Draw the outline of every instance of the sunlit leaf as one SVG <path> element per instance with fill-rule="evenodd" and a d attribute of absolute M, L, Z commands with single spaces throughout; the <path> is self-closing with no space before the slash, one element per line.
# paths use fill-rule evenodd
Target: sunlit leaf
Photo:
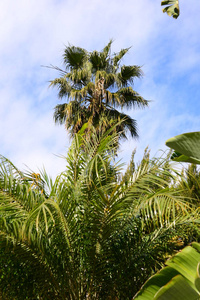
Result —
<path fill-rule="evenodd" d="M 175 150 L 173 154 L 172 159 L 176 161 L 180 161 L 193 163 L 200 164 L 200 132 L 188 132 L 190 133 L 185 133 L 174 137 L 167 140 L 166 143 L 167 146 Z"/>
<path fill-rule="evenodd" d="M 179 0 L 165 0 L 161 2 L 161 6 L 166 5 L 166 6 L 163 10 L 163 12 L 166 12 L 169 16 L 173 16 L 173 18 L 177 19 L 179 16 L 180 15 Z"/>

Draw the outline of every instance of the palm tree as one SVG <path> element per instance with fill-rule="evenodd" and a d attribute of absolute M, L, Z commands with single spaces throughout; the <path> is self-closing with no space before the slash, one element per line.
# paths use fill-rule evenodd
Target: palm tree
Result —
<path fill-rule="evenodd" d="M 129 49 L 122 49 L 119 53 L 111 55 L 111 49 L 112 41 L 110 41 L 106 47 L 100 52 L 97 51 L 89 52 L 84 49 L 70 45 L 66 47 L 64 55 L 64 61 L 66 69 L 62 70 L 56 67 L 53 67 L 61 72 L 61 77 L 51 81 L 51 86 L 56 86 L 59 91 L 59 98 L 67 98 L 67 103 L 60 104 L 55 107 L 54 119 L 56 123 L 64 124 L 72 137 L 78 132 L 84 123 L 89 123 L 88 129 L 90 132 L 90 125 L 94 126 L 98 132 L 100 126 L 102 131 L 111 128 L 114 124 L 122 120 L 116 128 L 117 131 L 123 131 L 121 136 L 125 137 L 128 131 L 132 137 L 138 137 L 136 121 L 120 110 L 137 107 L 142 108 L 148 106 L 148 101 L 139 95 L 132 87 L 135 78 L 140 78 L 142 75 L 141 67 L 137 66 L 128 66 L 120 64 L 122 59 Z"/>
<path fill-rule="evenodd" d="M 177 180 L 171 168 L 164 159 L 155 159 L 151 161 L 146 153 L 142 163 L 134 170 L 133 164 L 127 168 L 126 176 L 121 176 L 121 166 L 116 161 L 112 145 L 119 139 L 119 133 L 108 131 L 99 135 L 95 129 L 91 129 L 92 140 L 86 140 L 83 132 L 76 134 L 73 140 L 67 156 L 67 169 L 53 182 L 44 171 L 39 174 L 31 172 L 25 174 L 21 172 L 7 159 L 1 156 L 0 173 L 0 246 L 0 289 L 3 299 L 70 299 L 131 299 L 138 289 L 152 273 L 160 268 L 166 257 L 179 247 L 179 236 L 188 230 L 188 223 L 195 220 L 198 216 L 193 206 L 188 204 L 177 190 L 173 188 Z"/>

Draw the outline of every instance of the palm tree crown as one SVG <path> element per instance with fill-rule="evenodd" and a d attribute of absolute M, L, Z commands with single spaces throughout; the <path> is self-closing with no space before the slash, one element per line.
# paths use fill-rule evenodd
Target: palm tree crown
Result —
<path fill-rule="evenodd" d="M 120 136 L 126 137 L 126 133 L 129 131 L 132 137 L 138 137 L 136 121 L 126 114 L 117 109 L 132 108 L 136 106 L 142 108 L 148 105 L 148 101 L 139 95 L 132 87 L 135 77 L 139 79 L 142 75 L 141 67 L 136 65 L 132 66 L 120 65 L 122 59 L 130 48 L 122 49 L 119 53 L 111 55 L 111 47 L 112 41 L 110 41 L 106 47 L 100 52 L 97 51 L 89 52 L 82 48 L 69 45 L 65 50 L 64 57 L 64 61 L 66 69 L 62 70 L 57 67 L 52 67 L 62 72 L 62 76 L 51 81 L 51 86 L 57 86 L 59 91 L 59 98 L 66 97 L 68 101 L 55 107 L 54 119 L 56 123 L 65 124 L 66 128 L 70 133 L 72 137 L 78 132 L 84 123 L 94 126 L 98 132 L 100 127 L 107 129 L 121 120 L 125 120 L 115 129 L 124 133 Z"/>
<path fill-rule="evenodd" d="M 159 268 L 166 258 L 175 248 L 180 236 L 184 239 L 183 234 L 189 230 L 189 223 L 199 219 L 199 214 L 194 205 L 186 202 L 180 191 L 173 189 L 177 184 L 175 173 L 163 158 L 150 161 L 146 152 L 142 163 L 135 169 L 133 159 L 124 176 L 120 176 L 120 165 L 116 163 L 115 158 L 110 150 L 118 139 L 118 134 L 108 131 L 99 137 L 94 129 L 91 133 L 94 143 L 87 139 L 79 132 L 73 140 L 66 158 L 67 162 L 67 170 L 59 175 L 54 182 L 49 178 L 45 172 L 24 174 L 15 167 L 10 161 L 0 156 L 0 293 L 0 299 L 54 299 L 87 300 L 98 299 L 131 299 L 136 292 L 150 275 Z M 85 151 L 80 150 L 84 147 Z"/>

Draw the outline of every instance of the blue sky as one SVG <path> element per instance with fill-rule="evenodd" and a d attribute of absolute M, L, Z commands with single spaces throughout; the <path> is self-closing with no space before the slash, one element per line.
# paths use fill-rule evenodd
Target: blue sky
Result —
<path fill-rule="evenodd" d="M 0 153 L 8 158 L 21 169 L 25 169 L 25 165 L 36 171 L 44 166 L 53 177 L 65 168 L 65 161 L 58 157 L 66 154 L 69 144 L 69 140 L 64 127 L 55 126 L 53 120 L 53 107 L 61 101 L 57 97 L 57 91 L 48 88 L 48 81 L 58 76 L 56 71 L 40 66 L 53 64 L 62 67 L 62 57 L 65 46 L 69 43 L 85 48 L 90 51 L 102 49 L 110 39 L 114 39 L 112 50 L 116 52 L 123 48 L 133 46 L 122 63 L 127 64 L 134 64 L 142 66 L 144 77 L 135 81 L 134 88 L 144 97 L 152 101 L 148 109 L 128 111 L 130 115 L 137 120 L 140 137 L 137 141 L 130 139 L 122 144 L 120 156 L 125 162 L 129 161 L 133 149 L 137 148 L 136 160 L 140 159 L 146 146 L 150 148 L 153 156 L 159 149 L 165 150 L 165 141 L 172 136 L 185 132 L 200 130 L 200 42 L 199 38 L 200 26 L 200 2 L 195 0 L 186 1 L 180 0 L 181 16 L 175 20 L 162 13 L 160 1 L 144 0 L 109 0 L 87 0 L 83 1 L 45 0 L 41 1 L 31 0 L 19 0 L 14 2 L 0 1 L 0 133 Z"/>

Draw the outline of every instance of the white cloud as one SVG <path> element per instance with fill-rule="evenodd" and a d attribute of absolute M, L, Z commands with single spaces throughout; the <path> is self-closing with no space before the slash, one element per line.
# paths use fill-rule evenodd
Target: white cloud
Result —
<path fill-rule="evenodd" d="M 132 148 L 137 147 L 140 154 L 148 144 L 154 153 L 164 146 L 164 140 L 182 131 L 198 130 L 200 124 L 197 111 L 191 110 L 191 106 L 197 105 L 200 92 L 199 83 L 199 64 L 200 60 L 198 35 L 200 24 L 198 9 L 200 4 L 194 0 L 181 2 L 181 16 L 177 21 L 163 14 L 159 2 L 130 0 L 118 1 L 92 0 L 80 1 L 51 1 L 20 0 L 12 3 L 1 1 L 0 6 L 0 122 L 0 128 L 1 154 L 9 157 L 17 166 L 22 167 L 24 162 L 33 169 L 44 164 L 50 173 L 55 174 L 64 169 L 65 163 L 53 154 L 65 155 L 69 142 L 64 128 L 54 126 L 52 118 L 53 108 L 59 101 L 56 95 L 56 90 L 48 89 L 48 81 L 59 75 L 54 71 L 40 66 L 52 64 L 62 66 L 62 57 L 64 46 L 69 42 L 73 44 L 90 50 L 103 48 L 110 38 L 114 38 L 113 51 L 118 51 L 123 47 L 133 46 L 123 63 L 143 65 L 145 77 L 135 82 L 135 89 L 141 93 L 145 98 L 153 100 L 149 109 L 130 113 L 138 120 L 140 138 L 138 142 L 130 141 L 124 143 L 123 149 L 130 149 L 123 154 L 126 160 L 130 157 Z M 187 103 L 190 94 L 192 87 L 193 98 Z"/>

